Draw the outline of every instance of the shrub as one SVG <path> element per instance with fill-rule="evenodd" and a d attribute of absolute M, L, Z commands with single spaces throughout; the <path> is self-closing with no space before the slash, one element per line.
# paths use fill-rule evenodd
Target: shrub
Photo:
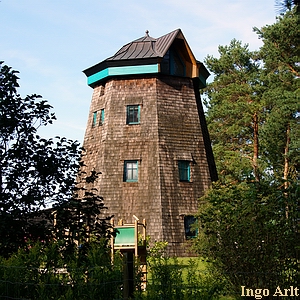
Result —
<path fill-rule="evenodd" d="M 7 298 L 38 299 L 118 299 L 121 295 L 121 289 L 123 282 L 123 260 L 117 255 L 115 255 L 114 264 L 111 263 L 110 256 L 110 249 L 106 247 L 96 244 L 91 244 L 88 249 L 85 249 L 86 254 L 83 259 L 79 249 L 73 253 L 73 257 L 69 256 L 67 263 L 61 255 L 61 252 L 57 251 L 59 246 L 57 242 L 46 246 L 41 243 L 36 243 L 28 248 L 21 250 L 7 259 L 0 257 L 0 297 Z"/>

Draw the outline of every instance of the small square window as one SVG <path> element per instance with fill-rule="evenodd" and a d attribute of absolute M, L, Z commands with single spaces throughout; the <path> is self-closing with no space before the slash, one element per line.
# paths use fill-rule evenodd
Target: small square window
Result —
<path fill-rule="evenodd" d="M 126 123 L 129 124 L 139 124 L 140 122 L 140 105 L 128 105 L 127 108 L 127 114 Z"/>
<path fill-rule="evenodd" d="M 93 118 L 92 123 L 92 127 L 96 126 L 97 120 L 97 111 L 93 112 Z"/>
<path fill-rule="evenodd" d="M 137 182 L 138 180 L 138 162 L 137 160 L 134 160 L 130 161 L 125 161 L 124 164 L 124 176 L 123 181 L 126 182 Z"/>
<path fill-rule="evenodd" d="M 105 124 L 104 123 L 105 113 L 104 109 L 101 109 L 100 114 L 100 120 L 99 125 Z"/>
<path fill-rule="evenodd" d="M 190 162 L 188 161 L 178 161 L 179 177 L 180 181 L 185 181 L 190 182 Z"/>

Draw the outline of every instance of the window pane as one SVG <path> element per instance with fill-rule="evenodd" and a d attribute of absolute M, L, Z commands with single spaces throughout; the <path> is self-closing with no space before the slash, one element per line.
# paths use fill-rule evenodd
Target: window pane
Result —
<path fill-rule="evenodd" d="M 124 166 L 124 181 L 137 181 L 138 179 L 138 162 L 136 161 L 125 161 Z"/>
<path fill-rule="evenodd" d="M 138 176 L 137 169 L 138 168 L 136 168 L 132 170 L 132 180 L 137 180 L 138 179 L 137 174 Z"/>
<path fill-rule="evenodd" d="M 97 117 L 97 111 L 93 113 L 93 119 L 92 126 L 95 126 L 96 125 Z"/>
<path fill-rule="evenodd" d="M 190 162 L 188 161 L 178 161 L 179 175 L 180 182 L 181 181 L 190 181 Z"/>
<path fill-rule="evenodd" d="M 125 166 L 126 170 L 126 180 L 130 180 L 131 178 L 131 171 L 132 167 L 131 169 L 131 163 L 129 163 L 127 162 Z"/>
<path fill-rule="evenodd" d="M 139 123 L 139 112 L 140 106 L 138 105 L 130 105 L 132 106 L 127 106 L 127 124 L 135 124 Z"/>
<path fill-rule="evenodd" d="M 104 109 L 101 109 L 100 121 L 100 125 L 102 125 L 104 122 Z"/>
<path fill-rule="evenodd" d="M 174 54 L 174 75 L 183 76 L 185 75 L 184 72 L 185 74 L 184 70 L 184 66 L 179 56 L 175 53 Z"/>
<path fill-rule="evenodd" d="M 184 219 L 185 235 L 185 236 L 187 239 L 196 237 L 197 235 L 197 230 L 191 228 L 192 225 L 196 222 L 196 218 L 193 216 L 185 216 Z"/>
<path fill-rule="evenodd" d="M 165 74 L 169 74 L 170 72 L 169 67 L 170 69 L 170 61 L 169 63 L 170 57 L 170 52 L 169 49 L 163 58 L 162 62 L 161 63 L 161 72 Z"/>

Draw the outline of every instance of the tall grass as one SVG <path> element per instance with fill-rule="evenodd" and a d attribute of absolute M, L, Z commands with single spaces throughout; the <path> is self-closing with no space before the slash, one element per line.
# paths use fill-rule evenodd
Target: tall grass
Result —
<path fill-rule="evenodd" d="M 210 272 L 208 264 L 199 258 L 172 258 L 167 256 L 163 250 L 167 245 L 163 243 L 157 243 L 148 256 L 148 277 L 147 288 L 145 292 L 137 292 L 135 295 L 135 299 L 140 299 L 157 300 L 161 299 L 170 300 L 179 300 L 202 299 L 200 300 L 226 299 L 223 295 L 226 289 L 225 279 Z"/>

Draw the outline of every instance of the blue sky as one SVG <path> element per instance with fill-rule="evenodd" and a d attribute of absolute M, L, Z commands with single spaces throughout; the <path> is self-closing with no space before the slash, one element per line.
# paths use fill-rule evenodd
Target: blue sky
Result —
<path fill-rule="evenodd" d="M 251 50 L 256 50 L 261 46 L 261 42 L 253 31 L 253 27 L 261 27 L 276 22 L 275 0 L 151 0 L 22 0 L 0 0 L 0 59 L 19 72 L 20 93 L 23 98 L 28 94 L 40 94 L 52 105 L 58 120 L 44 129 L 40 133 L 46 137 L 62 136 L 82 142 L 84 135 L 92 93 L 92 89 L 86 85 L 86 77 L 81 71 L 111 56 L 125 44 L 140 37 L 144 36 L 146 30 L 150 31 L 150 36 L 157 38 L 178 28 L 182 30 L 196 58 L 202 62 L 208 54 L 218 57 L 218 45 L 228 45 L 233 38 L 248 44 Z"/>

